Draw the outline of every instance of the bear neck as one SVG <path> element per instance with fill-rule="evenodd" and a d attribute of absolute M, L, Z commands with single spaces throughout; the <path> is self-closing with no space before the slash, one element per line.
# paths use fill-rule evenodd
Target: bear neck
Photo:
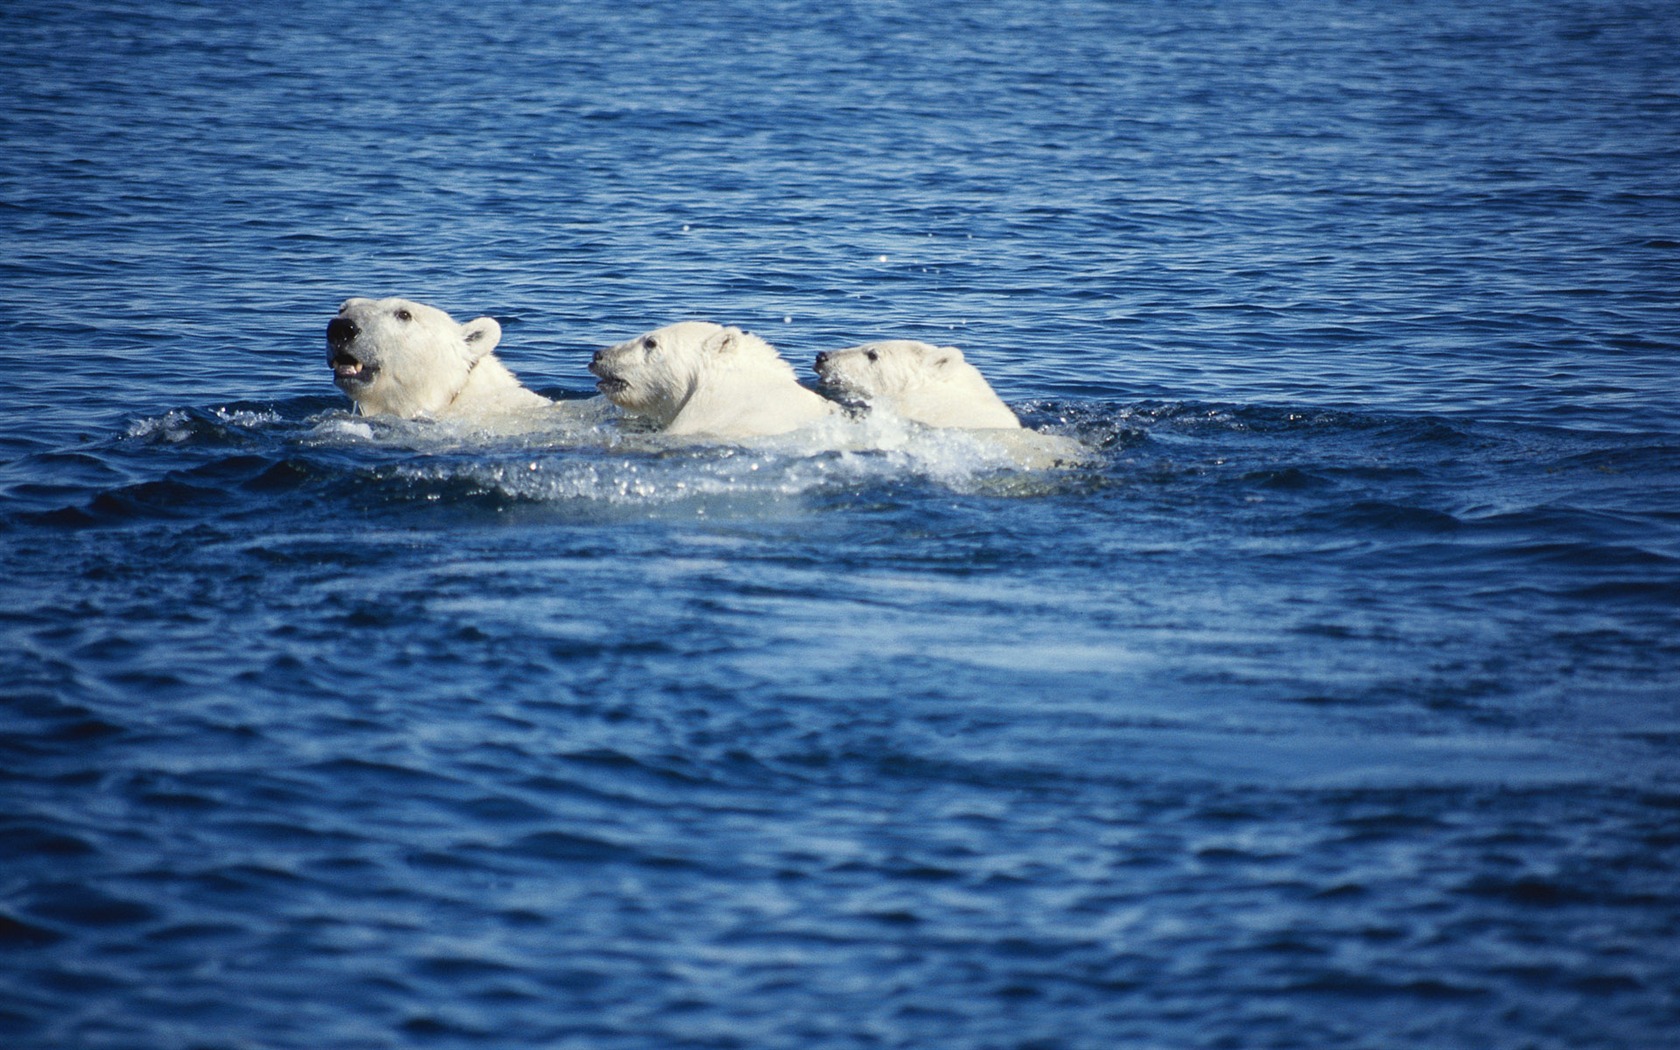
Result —
<path fill-rule="evenodd" d="M 978 382 L 942 383 L 919 382 L 910 385 L 892 400 L 900 415 L 930 426 L 987 429 L 1014 429 L 1020 427 L 1019 419 L 982 379 Z"/>
<path fill-rule="evenodd" d="M 516 386 L 519 381 L 501 362 L 496 360 L 496 354 L 484 354 L 482 358 L 467 366 L 467 374 L 460 381 L 460 385 L 442 408 L 438 408 L 437 415 L 451 415 L 458 412 L 470 412 L 473 403 L 485 396 L 509 386 Z"/>
<path fill-rule="evenodd" d="M 447 403 L 433 414 L 439 416 L 469 414 L 484 408 L 510 409 L 547 405 L 548 399 L 525 388 L 511 371 L 493 354 L 486 354 L 470 365 L 465 379 Z"/>
<path fill-rule="evenodd" d="M 793 368 L 772 351 L 768 353 L 711 360 L 692 378 L 686 399 L 665 429 L 669 434 L 765 434 L 785 432 L 827 414 L 833 406 L 799 385 Z"/>

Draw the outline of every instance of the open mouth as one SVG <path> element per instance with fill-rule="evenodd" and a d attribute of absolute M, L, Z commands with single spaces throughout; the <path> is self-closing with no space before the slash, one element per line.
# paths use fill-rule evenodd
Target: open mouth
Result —
<path fill-rule="evenodd" d="M 329 363 L 333 371 L 335 382 L 341 386 L 352 385 L 364 385 L 371 382 L 378 372 L 377 366 L 361 361 L 345 351 L 340 350 L 333 353 L 329 358 Z"/>
<path fill-rule="evenodd" d="M 823 394 L 833 400 L 843 403 L 862 403 L 866 399 L 856 387 L 846 381 L 844 376 L 835 368 L 825 368 L 820 362 L 815 369 L 817 376 L 817 386 Z"/>
<path fill-rule="evenodd" d="M 598 377 L 596 388 L 600 394 L 608 396 L 625 391 L 630 385 L 628 381 L 611 373 L 598 357 L 588 365 L 588 370 Z"/>

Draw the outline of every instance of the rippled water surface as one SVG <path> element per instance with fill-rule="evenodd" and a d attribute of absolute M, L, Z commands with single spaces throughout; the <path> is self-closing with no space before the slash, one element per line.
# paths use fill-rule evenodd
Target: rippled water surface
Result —
<path fill-rule="evenodd" d="M 1680 18 L 1671 3 L 705 4 L 34 4 L 0 7 L 0 322 L 7 336 L 0 431 L 0 1039 L 5 1047 L 1146 1048 L 1664 1048 L 1680 1036 Z M 959 344 L 1031 426 L 1086 443 L 1088 464 L 1022 471 L 981 439 L 876 421 L 742 445 L 660 446 L 600 415 L 515 434 L 351 416 L 324 363 L 324 325 L 343 297 L 391 293 L 503 322 L 502 357 L 534 388 L 572 402 L 592 396 L 592 350 L 686 316 L 742 325 L 772 341 L 808 380 L 815 352 L 890 335 Z"/>

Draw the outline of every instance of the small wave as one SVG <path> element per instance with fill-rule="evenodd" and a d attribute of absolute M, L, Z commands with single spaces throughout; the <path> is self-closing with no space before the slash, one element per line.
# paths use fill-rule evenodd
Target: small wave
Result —
<path fill-rule="evenodd" d="M 1388 500 L 1362 499 L 1326 512 L 1327 519 L 1348 530 L 1362 533 L 1372 529 L 1430 533 L 1452 531 L 1461 527 L 1462 523 L 1450 513 L 1425 507 L 1400 503 Z"/>
<path fill-rule="evenodd" d="M 33 948 L 47 947 L 64 939 L 64 935 L 47 927 L 27 922 L 4 913 L 0 913 L 0 949 Z"/>
<path fill-rule="evenodd" d="M 205 409 L 173 409 L 160 416 L 146 417 L 132 421 L 125 429 L 124 438 L 155 443 L 178 444 L 191 442 L 224 440 L 243 432 L 250 432 L 283 425 L 287 422 L 273 407 L 251 408 L 224 406 Z"/>

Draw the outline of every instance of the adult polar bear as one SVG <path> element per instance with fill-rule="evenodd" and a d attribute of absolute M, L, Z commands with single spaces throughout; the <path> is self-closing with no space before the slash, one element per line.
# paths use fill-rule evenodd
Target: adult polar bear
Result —
<path fill-rule="evenodd" d="M 400 298 L 350 298 L 327 325 L 328 360 L 337 386 L 352 399 L 361 414 L 417 418 L 487 420 L 551 406 L 555 403 L 525 388 L 492 352 L 502 336 L 499 323 L 489 316 L 458 324 L 442 309 Z"/>
<path fill-rule="evenodd" d="M 839 407 L 799 385 L 792 367 L 764 340 L 740 329 L 701 321 L 685 321 L 657 329 L 596 352 L 588 369 L 598 377 L 598 391 L 630 414 L 650 419 L 665 435 L 733 438 L 784 434 L 837 413 Z"/>
<path fill-rule="evenodd" d="M 822 353 L 815 358 L 815 370 L 825 386 L 843 399 L 861 401 L 907 420 L 933 428 L 969 431 L 1002 448 L 1016 464 L 1033 470 L 1076 465 L 1090 459 L 1090 449 L 1073 439 L 1026 429 L 976 368 L 967 362 L 959 349 L 910 340 L 888 340 Z"/>

